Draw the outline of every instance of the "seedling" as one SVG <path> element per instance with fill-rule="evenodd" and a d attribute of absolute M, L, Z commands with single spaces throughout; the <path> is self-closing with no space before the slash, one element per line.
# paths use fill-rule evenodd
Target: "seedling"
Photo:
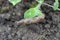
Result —
<path fill-rule="evenodd" d="M 58 0 L 55 0 L 53 7 L 54 10 L 57 10 L 59 6 L 59 4 Z"/>
<path fill-rule="evenodd" d="M 33 18 L 37 16 L 42 16 L 42 12 L 43 11 L 39 10 L 39 8 L 44 1 L 45 0 L 35 0 L 39 3 L 38 4 L 36 7 L 28 9 L 24 14 L 24 18 Z"/>
<path fill-rule="evenodd" d="M 20 0 L 10 0 L 8 1 L 14 5 L 14 6 L 18 3 L 22 1 Z"/>
<path fill-rule="evenodd" d="M 41 16 L 42 14 L 43 13 L 39 10 L 35 8 L 31 8 L 24 13 L 24 18 L 33 18 L 37 16 Z"/>

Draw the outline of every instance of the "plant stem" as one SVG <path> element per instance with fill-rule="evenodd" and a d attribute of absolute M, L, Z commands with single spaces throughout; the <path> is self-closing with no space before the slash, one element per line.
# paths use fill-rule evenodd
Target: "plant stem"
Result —
<path fill-rule="evenodd" d="M 43 3 L 43 4 L 53 8 L 53 6 L 46 3 Z M 59 7 L 58 10 L 60 11 Z"/>
<path fill-rule="evenodd" d="M 58 0 L 55 0 L 55 2 L 58 2 Z"/>
<path fill-rule="evenodd" d="M 40 3 L 34 8 L 39 9 L 41 8 L 39 7 L 43 4 L 41 3 Z"/>

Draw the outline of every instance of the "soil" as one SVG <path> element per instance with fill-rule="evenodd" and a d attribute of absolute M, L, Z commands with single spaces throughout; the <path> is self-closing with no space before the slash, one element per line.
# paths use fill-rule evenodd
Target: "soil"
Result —
<path fill-rule="evenodd" d="M 46 15 L 44 20 L 41 22 L 33 24 L 28 25 L 24 25 L 20 26 L 21 25 L 16 25 L 16 23 L 15 22 L 20 20 L 23 19 L 24 13 L 28 8 L 29 10 L 29 6 L 32 4 L 30 3 L 34 1 L 30 0 L 32 1 L 29 0 L 28 2 L 22 2 L 25 0 L 21 0 L 23 1 L 19 3 L 15 6 L 12 5 L 8 0 L 4 0 L 2 1 L 0 0 L 0 36 L 0 40 L 40 40 L 39 38 L 43 38 L 41 40 L 60 40 L 60 11 L 56 10 L 57 11 L 52 10 L 54 9 L 45 5 L 42 5 L 41 8 L 42 12 Z M 53 5 L 54 1 L 55 0 L 45 0 L 45 2 L 51 5 Z M 60 4 L 59 6 L 60 9 Z M 58 2 L 60 3 L 60 1 Z M 44 37 L 41 37 L 42 36 Z"/>

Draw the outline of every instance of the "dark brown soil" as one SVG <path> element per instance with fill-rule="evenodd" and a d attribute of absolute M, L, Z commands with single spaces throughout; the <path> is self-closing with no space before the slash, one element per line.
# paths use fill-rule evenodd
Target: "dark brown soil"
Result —
<path fill-rule="evenodd" d="M 46 15 L 45 20 L 44 18 L 43 22 L 36 23 L 34 24 L 27 25 L 23 26 L 25 25 L 19 26 L 21 25 L 16 25 L 16 23 L 15 22 L 20 20 L 23 19 L 24 13 L 28 8 L 29 10 L 29 6 L 30 6 L 32 1 L 24 2 L 23 1 L 19 3 L 15 6 L 14 7 L 11 3 L 10 4 L 8 0 L 2 0 L 4 1 L 0 1 L 0 40 L 39 40 L 39 39 L 43 34 L 43 40 L 60 40 L 60 11 L 55 10 L 57 11 L 52 10 L 54 9 L 45 5 L 42 5 L 41 8 L 42 12 Z M 51 5 L 53 5 L 54 1 L 55 0 L 45 0 L 45 2 Z M 60 4 L 60 1 L 59 2 Z M 59 6 L 59 8 L 60 8 L 60 7 Z"/>

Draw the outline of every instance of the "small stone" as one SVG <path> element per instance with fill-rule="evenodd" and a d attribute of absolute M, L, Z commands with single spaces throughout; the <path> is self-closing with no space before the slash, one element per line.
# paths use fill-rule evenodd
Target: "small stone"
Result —
<path fill-rule="evenodd" d="M 45 25 L 46 28 L 50 28 L 50 25 L 48 24 Z"/>

